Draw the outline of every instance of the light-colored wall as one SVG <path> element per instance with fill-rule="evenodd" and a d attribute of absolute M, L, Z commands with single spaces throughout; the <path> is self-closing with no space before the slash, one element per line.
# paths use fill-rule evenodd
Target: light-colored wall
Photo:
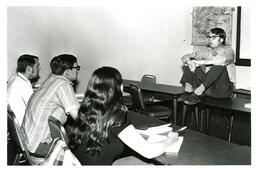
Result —
<path fill-rule="evenodd" d="M 71 53 L 78 57 L 79 63 L 82 67 L 79 74 L 79 78 L 80 84 L 78 88 L 78 93 L 83 93 L 92 72 L 97 68 L 104 65 L 112 66 L 118 68 L 122 74 L 124 78 L 140 80 L 144 73 L 157 75 L 157 83 L 180 85 L 179 80 L 182 74 L 180 57 L 186 53 L 192 51 L 191 40 L 191 13 L 192 7 L 157 7 L 119 7 L 89 6 L 91 7 L 8 7 L 8 37 L 8 78 L 15 70 L 18 56 L 24 53 L 30 53 L 39 56 L 42 69 L 40 83 L 44 80 L 50 72 L 49 62 L 53 56 L 62 53 Z M 238 82 L 250 83 L 250 70 L 248 66 L 240 70 L 237 78 Z"/>

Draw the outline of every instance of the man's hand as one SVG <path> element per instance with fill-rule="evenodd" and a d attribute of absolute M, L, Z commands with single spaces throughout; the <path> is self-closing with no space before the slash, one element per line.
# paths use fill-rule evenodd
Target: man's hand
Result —
<path fill-rule="evenodd" d="M 183 64 L 188 65 L 190 64 L 188 64 L 191 60 L 195 60 L 198 59 L 199 56 L 198 53 L 194 52 L 187 54 L 183 56 L 182 55 L 181 61 L 182 59 Z"/>
<path fill-rule="evenodd" d="M 195 60 L 191 60 L 193 61 L 188 61 L 188 63 L 187 63 L 190 70 L 190 71 L 194 73 L 195 70 L 198 65 L 195 63 Z"/>
<path fill-rule="evenodd" d="M 206 64 L 205 60 L 197 60 L 199 61 L 194 61 L 194 62 L 197 66 L 204 65 Z"/>

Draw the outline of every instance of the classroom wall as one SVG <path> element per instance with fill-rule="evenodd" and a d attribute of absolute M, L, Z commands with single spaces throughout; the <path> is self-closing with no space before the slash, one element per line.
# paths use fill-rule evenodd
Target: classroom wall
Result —
<path fill-rule="evenodd" d="M 87 84 L 91 74 L 96 68 L 106 65 L 118 68 L 122 74 L 123 78 L 140 80 L 143 74 L 152 74 L 156 75 L 158 83 L 180 85 L 179 80 L 182 74 L 181 63 L 180 57 L 186 53 L 192 51 L 191 40 L 191 13 L 192 7 L 184 7 L 179 6 L 175 7 L 162 6 L 148 7 L 135 6 L 129 7 L 83 6 L 85 7 L 8 7 L 7 20 L 8 40 L 7 44 L 8 66 L 8 78 L 15 70 L 18 56 L 24 53 L 28 53 L 36 55 L 40 57 L 41 69 L 42 67 L 40 83 L 47 77 L 50 72 L 49 63 L 52 57 L 61 53 L 71 53 L 78 57 L 78 61 L 82 68 L 79 73 L 79 78 L 80 83 L 77 90 L 78 93 L 83 93 Z M 241 70 L 243 75 L 250 75 L 248 67 Z M 247 80 L 241 80 L 244 82 L 250 82 L 250 77 L 241 76 Z"/>

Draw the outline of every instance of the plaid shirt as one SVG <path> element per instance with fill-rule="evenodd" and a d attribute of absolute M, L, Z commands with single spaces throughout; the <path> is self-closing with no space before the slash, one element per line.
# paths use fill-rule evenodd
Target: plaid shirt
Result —
<path fill-rule="evenodd" d="M 68 113 L 75 108 L 78 109 L 80 105 L 77 100 L 73 89 L 72 84 L 68 79 L 63 76 L 55 75 L 53 74 L 49 76 L 39 88 L 31 97 L 28 103 L 22 125 L 22 127 L 27 135 L 28 143 L 27 145 L 30 152 L 35 152 L 40 143 L 51 143 L 52 139 L 48 125 L 48 117 L 52 115 L 59 120 L 63 124 L 66 122 Z"/>

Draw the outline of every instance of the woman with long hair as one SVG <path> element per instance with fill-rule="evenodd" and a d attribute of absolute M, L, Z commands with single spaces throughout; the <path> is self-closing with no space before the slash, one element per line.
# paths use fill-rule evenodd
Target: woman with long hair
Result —
<path fill-rule="evenodd" d="M 97 165 L 101 164 L 108 165 L 112 164 L 122 152 L 125 144 L 146 158 L 153 158 L 162 154 L 171 144 L 171 138 L 158 143 L 149 143 L 137 132 L 135 128 L 128 120 L 126 116 L 127 114 L 127 110 L 123 103 L 122 88 L 122 78 L 120 73 L 117 69 L 110 67 L 103 67 L 94 71 L 88 84 L 82 104 L 81 104 L 75 124 L 72 125 L 71 132 L 69 136 L 70 141 L 69 146 L 82 165 L 91 165 L 89 164 Z"/>

